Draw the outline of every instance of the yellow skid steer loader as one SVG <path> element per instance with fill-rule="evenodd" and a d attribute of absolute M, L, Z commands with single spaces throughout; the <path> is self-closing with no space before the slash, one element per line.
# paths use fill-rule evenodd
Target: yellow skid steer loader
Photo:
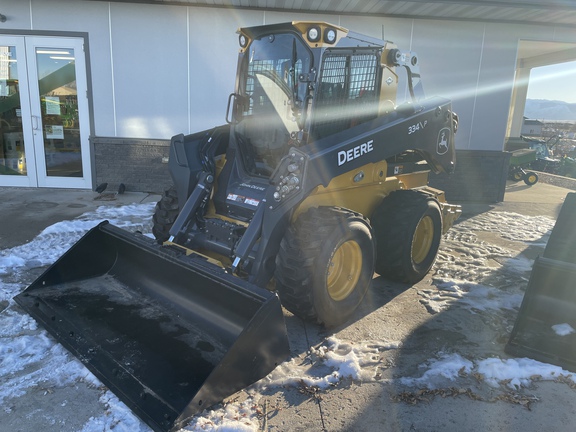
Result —
<path fill-rule="evenodd" d="M 400 51 L 393 43 L 364 36 L 324 22 L 295 22 L 239 29 L 239 53 L 236 86 L 228 101 L 225 125 L 193 134 L 172 137 L 169 167 L 174 184 L 156 205 L 153 232 L 157 240 L 126 232 L 104 221 L 89 232 L 15 300 L 156 431 L 174 430 L 184 425 L 193 415 L 265 376 L 290 354 L 281 305 L 301 318 L 330 327 L 344 323 L 362 301 L 375 271 L 388 278 L 413 284 L 423 278 L 433 265 L 442 235 L 460 214 L 460 207 L 446 203 L 443 192 L 427 186 L 429 172 L 453 171 L 455 160 L 454 137 L 458 120 L 448 99 L 424 97 L 416 53 Z M 400 72 L 406 77 L 408 102 L 396 104 Z"/>

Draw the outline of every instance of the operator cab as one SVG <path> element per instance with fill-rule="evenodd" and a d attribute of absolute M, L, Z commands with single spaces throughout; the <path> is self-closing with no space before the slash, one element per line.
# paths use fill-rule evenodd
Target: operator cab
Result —
<path fill-rule="evenodd" d="M 288 147 L 296 145 L 299 132 L 303 129 L 302 118 L 302 106 L 309 96 L 310 91 L 306 82 L 301 82 L 299 77 L 310 72 L 313 65 L 311 52 L 298 35 L 291 33 L 277 33 L 261 37 L 252 41 L 241 61 L 238 93 L 237 122 L 234 126 L 235 137 L 241 154 L 244 167 L 249 175 L 269 177 L 287 151 Z"/>
<path fill-rule="evenodd" d="M 274 173 L 291 148 L 314 153 L 333 146 L 337 134 L 362 125 L 384 114 L 390 114 L 390 121 L 398 114 L 394 111 L 398 82 L 395 70 L 402 62 L 411 61 L 410 56 L 401 58 L 395 44 L 350 32 L 344 28 L 321 22 L 293 22 L 239 29 L 240 52 L 238 62 L 238 72 L 235 91 L 230 97 L 232 113 L 228 112 L 226 117 L 230 125 L 230 140 L 226 155 L 226 163 L 218 179 L 214 203 L 217 214 L 249 222 L 260 202 L 264 199 Z M 409 72 L 415 68 L 414 56 Z"/>
<path fill-rule="evenodd" d="M 387 54 L 396 47 L 387 42 L 358 35 L 343 28 L 324 23 L 310 22 L 294 22 L 265 26 L 239 29 L 240 50 L 234 110 L 231 125 L 231 145 L 239 151 L 243 171 L 250 176 L 269 178 L 291 147 L 301 147 L 378 117 L 382 95 L 390 105 L 395 98 L 398 78 L 392 69 L 384 64 Z M 384 77 L 385 89 L 381 91 Z"/>

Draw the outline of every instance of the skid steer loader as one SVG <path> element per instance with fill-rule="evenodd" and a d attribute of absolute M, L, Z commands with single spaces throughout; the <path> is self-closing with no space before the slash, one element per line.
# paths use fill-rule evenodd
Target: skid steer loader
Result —
<path fill-rule="evenodd" d="M 15 300 L 30 313 L 156 431 L 174 430 L 183 425 L 191 416 L 266 375 L 290 354 L 281 304 L 297 316 L 329 327 L 345 322 L 362 301 L 375 272 L 398 281 L 413 283 L 422 279 L 433 265 L 442 235 L 459 215 L 460 207 L 446 203 L 443 192 L 427 186 L 429 172 L 452 171 L 455 163 L 454 134 L 458 123 L 449 100 L 437 97 L 424 99 L 416 54 L 401 52 L 393 43 L 353 33 L 341 27 L 321 22 L 296 22 L 239 29 L 238 69 L 235 90 L 229 97 L 225 124 L 205 131 L 171 138 L 169 167 L 174 183 L 155 207 L 153 232 L 156 240 L 124 231 L 105 222 L 94 228 Z M 409 102 L 396 104 L 400 71 L 404 71 Z"/>

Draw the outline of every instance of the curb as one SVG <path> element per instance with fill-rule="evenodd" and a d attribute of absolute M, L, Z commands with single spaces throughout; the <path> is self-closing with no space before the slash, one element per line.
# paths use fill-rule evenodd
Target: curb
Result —
<path fill-rule="evenodd" d="M 568 177 L 565 177 L 544 172 L 534 171 L 538 176 L 540 182 L 552 185 L 557 186 L 576 191 L 576 179 Z"/>

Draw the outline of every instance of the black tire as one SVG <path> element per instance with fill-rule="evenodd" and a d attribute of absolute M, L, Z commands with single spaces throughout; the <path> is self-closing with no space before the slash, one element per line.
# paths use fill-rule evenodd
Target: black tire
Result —
<path fill-rule="evenodd" d="M 522 180 L 523 176 L 521 170 L 517 169 L 512 172 L 511 176 L 513 180 L 518 181 Z"/>
<path fill-rule="evenodd" d="M 281 243 L 279 252 L 277 256 L 275 273 L 276 287 L 283 305 L 294 314 L 306 320 L 322 324 L 326 327 L 333 327 L 346 321 L 363 300 L 373 278 L 375 253 L 372 230 L 367 220 L 361 215 L 345 209 L 329 207 L 310 208 L 301 215 L 294 224 L 289 227 Z"/>
<path fill-rule="evenodd" d="M 371 219 L 376 238 L 376 272 L 382 276 L 394 281 L 406 283 L 415 283 L 423 279 L 433 265 L 436 258 L 442 235 L 442 213 L 438 201 L 433 197 L 421 192 L 412 190 L 399 190 L 389 194 L 376 209 Z"/>
<path fill-rule="evenodd" d="M 534 172 L 527 172 L 523 178 L 525 184 L 530 186 L 535 184 L 537 183 L 539 179 L 538 175 Z"/>
<path fill-rule="evenodd" d="M 179 206 L 177 193 L 175 187 L 173 186 L 166 190 L 160 200 L 156 205 L 153 217 L 153 226 L 152 231 L 155 238 L 160 244 L 168 240 L 170 236 L 169 231 L 177 217 L 179 213 Z"/>

